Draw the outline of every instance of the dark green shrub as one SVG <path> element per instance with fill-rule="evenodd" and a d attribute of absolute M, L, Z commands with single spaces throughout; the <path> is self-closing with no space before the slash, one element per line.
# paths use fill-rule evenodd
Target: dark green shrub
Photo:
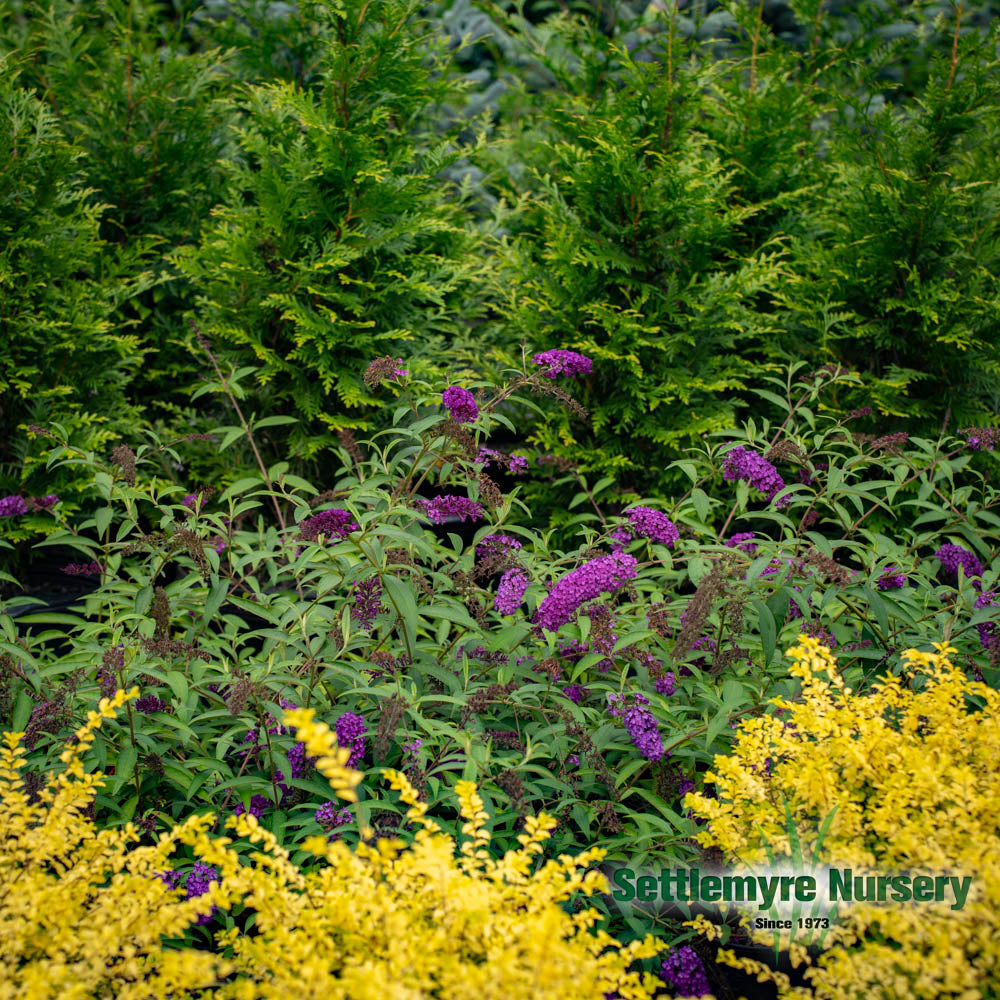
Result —
<path fill-rule="evenodd" d="M 323 3 L 312 9 L 330 22 L 319 78 L 309 90 L 287 82 L 252 87 L 248 92 L 226 199 L 197 247 L 179 251 L 176 264 L 198 288 L 197 318 L 202 330 L 227 360 L 259 366 L 249 407 L 294 414 L 298 421 L 277 446 L 280 456 L 313 457 L 337 429 L 364 427 L 373 397 L 358 375 L 369 355 L 400 351 L 400 342 L 412 341 L 416 351 L 439 359 L 449 340 L 478 310 L 479 237 L 463 224 L 462 198 L 437 178 L 441 170 L 460 156 L 448 135 L 433 138 L 433 109 L 455 88 L 441 64 L 434 37 L 414 19 L 419 5 L 409 1 L 370 5 L 353 0 L 342 7 Z"/>
<path fill-rule="evenodd" d="M 139 286 L 124 263 L 107 258 L 99 232 L 101 208 L 84 181 L 84 152 L 65 137 L 51 110 L 23 87 L 9 58 L 0 59 L 0 233 L 0 489 L 15 493 L 23 483 L 39 492 L 52 492 L 52 483 L 37 476 L 21 424 L 60 419 L 75 442 L 86 448 L 97 449 L 137 420 L 137 410 L 128 403 L 127 387 L 141 361 L 138 338 L 120 323 L 119 307 Z"/>

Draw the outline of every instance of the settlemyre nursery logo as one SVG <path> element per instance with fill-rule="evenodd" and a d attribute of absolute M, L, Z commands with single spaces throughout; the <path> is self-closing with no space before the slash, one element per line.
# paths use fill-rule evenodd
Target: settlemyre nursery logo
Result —
<path fill-rule="evenodd" d="M 847 907 L 858 904 L 893 906 L 906 905 L 946 906 L 953 911 L 964 908 L 975 883 L 973 877 L 965 874 L 893 873 L 820 865 L 778 866 L 772 862 L 771 866 L 736 871 L 704 866 L 654 869 L 613 866 L 604 869 L 610 884 L 609 898 L 626 916 L 637 910 L 690 919 L 696 910 L 721 921 L 734 909 L 752 931 L 772 932 L 775 942 L 792 939 L 806 945 L 819 944 Z"/>
<path fill-rule="evenodd" d="M 973 881 L 971 876 L 917 874 L 875 874 L 848 868 L 828 868 L 797 873 L 786 870 L 766 870 L 751 874 L 736 874 L 695 867 L 637 871 L 625 866 L 611 870 L 611 897 L 618 902 L 677 904 L 727 904 L 749 909 L 770 910 L 785 904 L 818 903 L 830 910 L 839 904 L 857 902 L 876 903 L 949 902 L 952 911 L 965 907 Z"/>

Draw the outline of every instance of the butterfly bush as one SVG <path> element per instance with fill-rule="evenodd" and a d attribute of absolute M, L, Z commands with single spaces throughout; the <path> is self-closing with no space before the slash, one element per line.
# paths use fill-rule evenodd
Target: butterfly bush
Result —
<path fill-rule="evenodd" d="M 712 993 L 704 966 L 694 949 L 689 944 L 671 949 L 667 957 L 661 964 L 660 975 L 678 998 L 699 998 Z"/>
<path fill-rule="evenodd" d="M 573 618 L 581 605 L 605 592 L 614 593 L 637 575 L 637 561 L 623 551 L 609 555 L 597 557 L 560 578 L 542 601 L 532 620 L 536 627 L 554 632 Z"/>
<path fill-rule="evenodd" d="M 567 377 L 573 377 L 579 374 L 588 374 L 592 372 L 592 360 L 586 356 L 570 350 L 560 349 L 555 349 L 533 355 L 533 364 L 544 367 L 543 376 L 549 379 L 554 379 L 560 376 Z"/>
<path fill-rule="evenodd" d="M 456 423 L 466 423 L 473 422 L 478 415 L 478 408 L 473 395 L 469 390 L 458 386 L 450 386 L 442 393 L 442 402 L 448 410 L 451 417 Z"/>
<path fill-rule="evenodd" d="M 935 556 L 950 577 L 957 578 L 959 567 L 963 569 L 966 577 L 971 578 L 981 577 L 984 571 L 982 563 L 974 553 L 956 544 L 946 543 L 935 552 Z"/>
<path fill-rule="evenodd" d="M 679 539 L 679 533 L 677 528 L 662 511 L 643 506 L 637 506 L 624 511 L 629 523 L 620 527 L 614 537 L 623 542 L 629 542 L 635 535 L 672 548 Z"/>
<path fill-rule="evenodd" d="M 725 481 L 744 481 L 760 492 L 770 501 L 785 487 L 785 483 L 775 466 L 760 455 L 742 444 L 727 451 L 724 458 L 723 473 Z M 787 504 L 789 498 L 785 498 L 779 506 Z"/>
<path fill-rule="evenodd" d="M 0 517 L 15 517 L 22 516 L 28 513 L 28 506 L 23 496 L 12 495 L 0 498 Z"/>
<path fill-rule="evenodd" d="M 530 583 L 530 579 L 525 571 L 517 566 L 508 570 L 502 575 L 495 598 L 494 609 L 502 614 L 509 615 L 515 614 L 522 604 L 525 592 Z"/>
<path fill-rule="evenodd" d="M 878 589 L 883 591 L 893 589 L 900 589 L 906 586 L 907 582 L 907 575 L 897 567 L 892 566 L 887 568 L 880 576 L 876 582 Z"/>
<path fill-rule="evenodd" d="M 359 530 L 359 526 L 348 511 L 338 508 L 334 508 L 319 513 L 303 520 L 298 526 L 301 538 L 310 541 L 317 541 L 321 535 L 329 538 L 346 539 L 351 532 Z"/>
<path fill-rule="evenodd" d="M 450 518 L 457 518 L 463 522 L 467 520 L 477 520 L 483 518 L 483 508 L 481 504 L 466 497 L 455 495 L 438 495 L 430 500 L 418 499 L 413 502 L 422 508 L 429 520 L 437 524 L 443 524 Z"/>

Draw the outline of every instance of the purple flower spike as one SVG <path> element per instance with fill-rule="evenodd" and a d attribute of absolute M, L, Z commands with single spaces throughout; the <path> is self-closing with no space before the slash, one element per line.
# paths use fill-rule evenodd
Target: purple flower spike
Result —
<path fill-rule="evenodd" d="M 679 538 L 679 533 L 676 527 L 666 516 L 663 512 L 649 507 L 638 506 L 629 509 L 624 512 L 628 517 L 630 529 L 637 535 L 666 546 L 671 549 Z"/>
<path fill-rule="evenodd" d="M 757 552 L 759 547 L 755 540 L 756 536 L 754 532 L 735 533 L 724 543 L 726 547 L 735 548 L 751 556 Z"/>
<path fill-rule="evenodd" d="M 463 523 L 466 519 L 475 520 L 482 518 L 483 514 L 483 509 L 480 503 L 458 495 L 437 495 L 432 500 L 418 499 L 414 503 L 423 508 L 428 519 L 434 523 L 439 524 L 445 523 L 449 517 L 458 517 Z"/>
<path fill-rule="evenodd" d="M 532 621 L 539 628 L 555 632 L 562 625 L 572 620 L 581 605 L 605 592 L 614 593 L 637 575 L 637 562 L 633 557 L 623 552 L 617 552 L 610 555 L 597 557 L 565 575 L 557 581 L 539 607 Z"/>
<path fill-rule="evenodd" d="M 530 582 L 527 573 L 519 567 L 515 567 L 506 571 L 502 576 L 498 587 L 494 605 L 494 609 L 501 614 L 511 615 L 517 612 L 523 601 L 524 594 Z"/>
<path fill-rule="evenodd" d="M 592 370 L 592 362 L 590 358 L 573 351 L 560 349 L 556 349 L 535 354 L 532 359 L 534 364 L 544 366 L 547 370 L 543 372 L 544 377 L 554 379 L 558 376 L 572 377 L 578 374 L 589 374 Z"/>
<path fill-rule="evenodd" d="M 317 541 L 321 535 L 330 538 L 344 539 L 352 532 L 359 529 L 359 525 L 353 520 L 353 516 L 346 510 L 336 508 L 324 511 L 305 519 L 299 524 L 300 536 L 307 541 Z"/>
<path fill-rule="evenodd" d="M 703 964 L 694 949 L 688 945 L 671 949 L 666 959 L 662 962 L 660 975 L 673 991 L 675 996 L 681 998 L 695 998 L 711 994 L 712 992 Z"/>
<path fill-rule="evenodd" d="M 989 451 L 994 451 L 1000 442 L 1000 428 L 993 427 L 983 428 L 971 427 L 958 432 L 966 436 L 968 449 L 978 451 L 982 450 Z"/>
<path fill-rule="evenodd" d="M 271 801 L 265 795 L 254 794 L 251 799 L 249 809 L 245 808 L 242 803 L 238 804 L 234 810 L 234 815 L 241 815 L 248 813 L 254 816 L 258 819 L 262 818 L 264 814 L 271 806 Z"/>
<path fill-rule="evenodd" d="M 351 612 L 353 618 L 367 631 L 371 631 L 374 626 L 375 619 L 381 610 L 383 589 L 381 580 L 376 574 L 358 584 L 355 580 L 354 589 L 354 605 Z"/>
<path fill-rule="evenodd" d="M 469 390 L 458 386 L 451 386 L 442 393 L 442 402 L 448 410 L 451 417 L 456 423 L 468 423 L 474 421 L 478 415 L 478 408 L 473 395 Z"/>
<path fill-rule="evenodd" d="M 6 497 L 0 498 L 0 517 L 13 517 L 22 516 L 28 513 L 28 507 L 23 497 L 16 495 L 12 495 Z"/>
<path fill-rule="evenodd" d="M 54 494 L 50 494 L 43 497 L 33 499 L 33 503 L 36 509 L 41 510 L 45 510 L 49 509 L 59 502 L 59 497 Z"/>
<path fill-rule="evenodd" d="M 995 623 L 988 622 L 977 625 L 977 629 L 981 643 L 986 650 L 992 650 L 1000 641 L 1000 627 Z M 974 607 L 977 611 L 987 607 L 996 607 L 1000 605 L 996 592 L 992 591 L 979 594 L 974 603 Z"/>
<path fill-rule="evenodd" d="M 957 578 L 959 566 L 964 569 L 966 577 L 973 578 L 983 576 L 983 566 L 974 553 L 960 546 L 950 543 L 946 543 L 939 548 L 935 555 L 948 575 Z"/>
<path fill-rule="evenodd" d="M 723 472 L 725 481 L 745 481 L 764 495 L 769 501 L 785 487 L 785 483 L 775 467 L 760 455 L 741 445 L 731 449 L 725 454 Z"/>
<path fill-rule="evenodd" d="M 883 591 L 891 589 L 900 589 L 906 586 L 907 582 L 907 577 L 898 567 L 890 566 L 883 573 L 876 582 L 878 589 Z"/>
<path fill-rule="evenodd" d="M 621 697 L 609 693 L 609 714 L 620 715 L 634 745 L 646 759 L 655 762 L 663 757 L 664 750 L 657 722 L 648 708 L 649 699 L 639 694 Z M 629 699 L 633 703 L 627 707 L 622 707 Z"/>
<path fill-rule="evenodd" d="M 367 726 L 362 716 L 355 713 L 346 712 L 337 719 L 335 726 L 338 745 L 351 750 L 351 755 L 348 761 L 348 767 L 356 767 L 363 759 L 365 752 L 365 741 L 364 736 L 367 731 Z"/>

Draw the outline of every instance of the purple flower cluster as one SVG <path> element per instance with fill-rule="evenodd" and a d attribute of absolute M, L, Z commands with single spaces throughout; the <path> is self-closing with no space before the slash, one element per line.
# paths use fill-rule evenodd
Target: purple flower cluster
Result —
<path fill-rule="evenodd" d="M 34 498 L 32 502 L 37 510 L 45 510 L 49 509 L 59 502 L 58 496 L 54 494 L 50 494 L 40 498 Z"/>
<path fill-rule="evenodd" d="M 522 549 L 522 544 L 518 539 L 502 534 L 492 534 L 483 538 L 476 547 L 476 555 L 480 560 L 496 554 L 506 548 L 516 551 Z"/>
<path fill-rule="evenodd" d="M 171 870 L 158 873 L 160 880 L 171 890 L 177 890 L 183 877 L 181 872 Z"/>
<path fill-rule="evenodd" d="M 990 650 L 1000 642 L 1000 627 L 995 623 L 987 622 L 977 625 L 977 630 L 983 647 Z M 977 611 L 987 607 L 995 607 L 1000 606 L 996 592 L 992 591 L 979 594 L 974 603 L 974 607 Z"/>
<path fill-rule="evenodd" d="M 557 581 L 539 607 L 532 621 L 539 628 L 554 632 L 572 619 L 582 604 L 597 597 L 604 592 L 614 593 L 637 575 L 637 562 L 633 557 L 623 552 L 617 552 L 610 555 L 600 556 L 571 571 Z"/>
<path fill-rule="evenodd" d="M 347 763 L 349 767 L 356 767 L 363 759 L 365 752 L 365 734 L 368 730 L 364 718 L 356 713 L 346 712 L 337 719 L 335 726 L 337 741 L 340 747 L 350 749 L 351 755 Z"/>
<path fill-rule="evenodd" d="M 907 577 L 899 567 L 889 566 L 882 574 L 875 583 L 878 589 L 883 591 L 891 589 L 900 589 L 906 586 L 907 582 Z"/>
<path fill-rule="evenodd" d="M 436 496 L 432 500 L 420 499 L 414 500 L 415 504 L 423 508 L 428 519 L 434 523 L 439 524 L 445 523 L 448 518 L 455 517 L 463 522 L 467 519 L 475 520 L 483 517 L 483 506 L 478 502 L 462 496 L 445 494 Z"/>
<path fill-rule="evenodd" d="M 991 427 L 987 428 L 970 427 L 958 432 L 967 437 L 967 445 L 972 450 L 978 450 L 994 451 L 1000 441 L 1000 428 Z"/>
<path fill-rule="evenodd" d="M 169 890 L 175 890 L 179 888 L 183 878 L 187 900 L 203 895 L 209 891 L 211 883 L 220 881 L 218 870 L 215 866 L 198 861 L 185 878 L 180 872 L 169 870 L 159 873 L 159 877 Z M 211 912 L 198 917 L 197 924 L 202 925 L 209 924 L 218 907 L 213 905 Z"/>
<path fill-rule="evenodd" d="M 632 695 L 630 705 L 628 696 L 621 697 L 609 693 L 609 715 L 620 715 L 634 745 L 646 759 L 655 762 L 663 757 L 664 750 L 657 722 L 648 708 L 649 699 L 639 694 Z"/>
<path fill-rule="evenodd" d="M 679 539 L 679 531 L 662 511 L 638 505 L 623 512 L 628 518 L 628 526 L 622 525 L 613 533 L 613 537 L 623 542 L 628 542 L 635 536 L 646 538 L 652 541 L 672 548 Z"/>
<path fill-rule="evenodd" d="M 351 532 L 359 529 L 359 525 L 353 520 L 353 516 L 348 511 L 338 508 L 334 508 L 319 513 L 303 520 L 299 525 L 300 534 L 302 538 L 308 541 L 317 541 L 321 535 L 330 538 L 345 539 Z"/>
<path fill-rule="evenodd" d="M 335 801 L 327 801 L 317 808 L 314 815 L 315 820 L 328 832 L 335 828 L 349 824 L 354 821 L 354 814 L 348 809 L 340 809 Z"/>
<path fill-rule="evenodd" d="M 248 809 L 244 807 L 242 803 L 238 804 L 234 810 L 234 814 L 238 816 L 247 813 L 254 816 L 258 819 L 262 818 L 264 814 L 272 805 L 271 801 L 265 796 L 258 794 L 254 794 L 251 799 Z"/>
<path fill-rule="evenodd" d="M 760 455 L 741 445 L 731 449 L 725 454 L 723 472 L 725 481 L 746 481 L 770 500 L 785 487 L 785 483 L 775 467 Z"/>
<path fill-rule="evenodd" d="M 370 632 L 374 625 L 374 621 L 381 609 L 383 588 L 379 575 L 374 575 L 359 583 L 354 581 L 354 605 L 351 611 L 352 616 L 366 630 Z"/>
<path fill-rule="evenodd" d="M 99 576 L 101 572 L 101 566 L 95 561 L 86 564 L 80 563 L 71 563 L 63 566 L 61 571 L 66 575 L 75 576 Z"/>
<path fill-rule="evenodd" d="M 213 881 L 220 881 L 218 871 L 215 866 L 198 861 L 194 865 L 192 871 L 188 875 L 185 883 L 185 887 L 188 899 L 194 898 L 203 895 L 209 891 L 210 886 Z M 198 916 L 197 923 L 201 925 L 209 924 L 217 908 L 213 905 L 211 913 Z"/>
<path fill-rule="evenodd" d="M 502 614 L 512 615 L 517 612 L 521 605 L 530 580 L 526 572 L 518 566 L 506 571 L 502 576 L 498 586 L 493 609 Z"/>
<path fill-rule="evenodd" d="M 662 962 L 660 975 L 673 991 L 676 997 L 685 998 L 695 998 L 711 994 L 712 992 L 703 963 L 691 946 L 685 945 L 671 949 L 666 959 Z"/>
<path fill-rule="evenodd" d="M 939 548 L 935 555 L 948 575 L 957 578 L 959 566 L 964 570 L 966 577 L 973 578 L 983 576 L 983 566 L 974 553 L 956 544 L 946 543 Z"/>
<path fill-rule="evenodd" d="M 153 695 L 146 695 L 137 699 L 134 704 L 135 709 L 142 714 L 148 715 L 157 712 L 165 712 L 168 708 L 168 703 Z"/>
<path fill-rule="evenodd" d="M 529 465 L 527 457 L 520 455 L 512 455 L 509 460 L 508 471 L 512 474 L 516 475 L 521 474 L 527 471 Z"/>
<path fill-rule="evenodd" d="M 457 423 L 469 423 L 476 419 L 479 411 L 473 394 L 467 389 L 457 386 L 450 386 L 442 393 L 442 403 L 448 409 L 450 417 Z"/>
<path fill-rule="evenodd" d="M 577 683 L 572 683 L 562 689 L 563 694 L 570 700 L 576 704 L 580 704 L 583 699 L 588 696 L 589 692 L 585 687 Z"/>
<path fill-rule="evenodd" d="M 759 547 L 755 540 L 756 536 L 754 532 L 735 533 L 724 543 L 726 547 L 735 548 L 751 556 L 755 555 Z"/>
<path fill-rule="evenodd" d="M 673 672 L 668 672 L 666 675 L 655 679 L 654 686 L 658 694 L 668 697 L 674 693 L 676 689 L 676 679 Z"/>
<path fill-rule="evenodd" d="M 556 349 L 535 354 L 532 359 L 535 364 L 547 368 L 543 373 L 545 378 L 554 379 L 558 376 L 572 377 L 578 374 L 589 374 L 592 370 L 592 362 L 590 358 L 573 351 L 561 349 Z"/>
<path fill-rule="evenodd" d="M 16 495 L 7 496 L 0 499 L 0 517 L 11 517 L 22 516 L 28 513 L 28 505 L 22 496 Z"/>

